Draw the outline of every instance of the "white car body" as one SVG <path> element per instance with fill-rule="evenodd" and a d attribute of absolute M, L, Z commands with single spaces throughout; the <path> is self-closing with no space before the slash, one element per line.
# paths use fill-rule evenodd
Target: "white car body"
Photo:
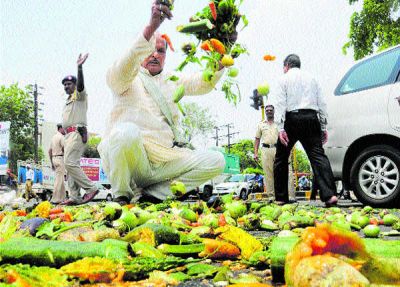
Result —
<path fill-rule="evenodd" d="M 213 193 L 215 195 L 220 195 L 233 193 L 237 196 L 241 196 L 242 191 L 246 193 L 244 194 L 248 194 L 248 188 L 249 188 L 248 184 L 249 178 L 253 178 L 254 174 L 236 174 L 227 178 L 224 182 L 219 184 L 215 186 Z"/>
<path fill-rule="evenodd" d="M 103 200 L 112 201 L 113 199 L 113 192 L 109 184 L 102 184 L 96 183 L 97 188 L 98 186 L 99 192 L 95 197 L 94 200 Z M 82 196 L 85 194 L 85 190 L 81 189 L 80 191 Z"/>
<path fill-rule="evenodd" d="M 384 51 L 357 62 L 344 76 L 337 87 L 334 94 L 327 99 L 329 120 L 328 125 L 329 140 L 325 147 L 326 153 L 329 159 L 336 179 L 342 180 L 346 188 L 354 191 L 361 202 L 377 206 L 387 206 L 395 200 L 400 200 L 400 188 L 399 184 L 400 168 L 396 154 L 400 157 L 400 104 L 396 98 L 400 96 L 400 45 Z"/>

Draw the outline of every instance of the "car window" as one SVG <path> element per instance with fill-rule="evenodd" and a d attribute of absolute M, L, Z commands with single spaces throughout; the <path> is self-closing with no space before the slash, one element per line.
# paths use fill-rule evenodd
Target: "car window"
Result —
<path fill-rule="evenodd" d="M 251 181 L 255 176 L 255 174 L 249 174 L 247 175 L 246 175 L 245 180 L 247 183 L 250 179 Z"/>
<path fill-rule="evenodd" d="M 350 70 L 340 84 L 335 93 L 336 95 L 340 95 L 363 90 L 388 84 L 394 81 L 397 75 L 394 75 L 396 67 L 400 57 L 400 47 L 372 58 L 360 63 Z"/>
<path fill-rule="evenodd" d="M 227 182 L 243 182 L 244 180 L 244 176 L 242 175 L 235 175 L 231 176 L 230 178 L 228 178 Z"/>

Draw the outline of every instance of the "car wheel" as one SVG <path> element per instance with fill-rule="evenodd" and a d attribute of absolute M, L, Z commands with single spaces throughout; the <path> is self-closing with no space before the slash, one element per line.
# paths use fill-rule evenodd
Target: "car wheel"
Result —
<path fill-rule="evenodd" d="M 208 186 L 206 186 L 203 188 L 203 192 L 201 196 L 201 199 L 205 201 L 208 201 L 212 195 L 212 187 Z"/>
<path fill-rule="evenodd" d="M 52 197 L 52 192 L 48 190 L 43 190 L 43 191 L 39 197 L 42 201 L 50 201 Z"/>
<path fill-rule="evenodd" d="M 107 201 L 110 202 L 113 200 L 112 195 L 110 194 L 108 194 L 106 198 Z"/>
<path fill-rule="evenodd" d="M 241 190 L 240 194 L 240 198 L 243 200 L 247 200 L 248 197 L 247 192 L 244 188 L 243 190 Z"/>
<path fill-rule="evenodd" d="M 351 169 L 351 182 L 354 192 L 358 199 L 360 201 L 365 204 L 377 207 L 389 207 L 395 205 L 400 199 L 400 153 L 393 147 L 386 145 L 377 145 L 365 149 L 356 159 Z"/>

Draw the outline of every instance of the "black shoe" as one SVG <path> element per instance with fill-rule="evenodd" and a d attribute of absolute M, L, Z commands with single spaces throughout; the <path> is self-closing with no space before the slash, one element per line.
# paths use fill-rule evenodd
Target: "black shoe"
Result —
<path fill-rule="evenodd" d="M 163 200 L 161 200 L 155 197 L 149 195 L 143 194 L 140 198 L 138 202 L 141 203 L 150 203 L 157 204 L 163 202 Z"/>
<path fill-rule="evenodd" d="M 188 192 L 181 196 L 182 197 L 177 198 L 177 200 L 182 201 L 189 199 L 189 197 L 197 194 L 197 191 L 196 190 L 192 190 Z"/>
<path fill-rule="evenodd" d="M 286 204 L 290 204 L 289 203 L 288 201 L 274 201 L 274 205 L 275 204 L 279 206 L 282 206 Z"/>
<path fill-rule="evenodd" d="M 220 197 L 221 196 L 213 195 L 212 195 L 207 202 L 207 206 L 210 208 L 216 208 L 222 205 L 222 201 Z"/>
<path fill-rule="evenodd" d="M 129 204 L 130 202 L 129 198 L 125 196 L 120 196 L 115 198 L 114 197 L 113 202 L 119 203 L 121 206 Z"/>

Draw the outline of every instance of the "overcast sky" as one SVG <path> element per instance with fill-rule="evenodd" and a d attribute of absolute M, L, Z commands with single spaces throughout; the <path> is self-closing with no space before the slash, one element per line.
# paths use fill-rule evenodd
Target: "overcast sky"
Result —
<path fill-rule="evenodd" d="M 80 52 L 90 52 L 89 58 L 84 66 L 85 84 L 89 97 L 88 125 L 90 131 L 101 133 L 112 104 L 111 92 L 105 83 L 105 74 L 108 68 L 131 45 L 137 34 L 141 33 L 149 18 L 152 0 L 87 0 L 83 1 L 71 0 L 0 0 L 0 84 L 8 85 L 18 81 L 21 86 L 36 82 L 44 88 L 40 99 L 44 104 L 43 114 L 46 121 L 59 122 L 65 97 L 61 81 L 64 75 L 76 73 L 76 58 Z M 184 102 L 194 101 L 210 109 L 220 125 L 234 123 L 234 131 L 241 132 L 234 139 L 254 138 L 256 126 L 261 117 L 260 112 L 250 108 L 250 98 L 253 89 L 266 80 L 273 87 L 282 72 L 282 61 L 288 53 L 297 53 L 302 58 L 302 67 L 315 75 L 319 79 L 326 97 L 330 97 L 343 72 L 353 63 L 352 53 L 343 56 L 341 48 L 347 40 L 350 18 L 353 12 L 359 10 L 361 4 L 349 7 L 348 0 L 245 0 L 240 10 L 249 18 L 250 25 L 239 34 L 238 42 L 247 46 L 251 55 L 241 57 L 235 64 L 241 70 L 238 78 L 243 98 L 237 107 L 227 103 L 219 89 L 206 96 L 184 99 Z M 209 0 L 175 0 L 174 19 L 164 24 L 160 30 L 170 35 L 175 46 L 179 48 L 183 43 L 189 41 L 190 37 L 176 32 L 176 26 L 187 22 L 190 16 L 208 4 Z M 178 48 L 176 53 L 168 52 L 166 70 L 172 70 L 185 58 Z M 277 55 L 277 61 L 267 63 L 261 59 L 264 54 Z"/>

